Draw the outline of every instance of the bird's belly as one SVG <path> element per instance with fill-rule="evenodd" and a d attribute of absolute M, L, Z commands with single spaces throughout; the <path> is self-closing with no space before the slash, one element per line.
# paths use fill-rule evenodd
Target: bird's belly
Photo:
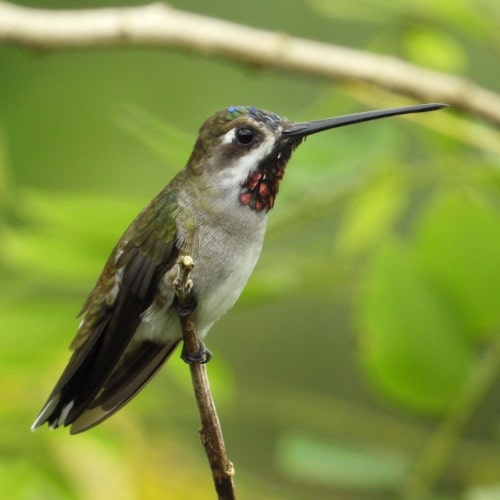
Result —
<path fill-rule="evenodd" d="M 258 238 L 254 238 L 251 244 L 244 245 L 240 239 L 239 245 L 232 245 L 230 240 L 225 241 L 226 246 L 218 244 L 197 246 L 189 252 L 181 251 L 186 254 L 190 253 L 196 265 L 190 275 L 193 285 L 193 291 L 197 300 L 197 306 L 194 312 L 197 335 L 200 339 L 204 338 L 210 328 L 228 309 L 232 307 L 242 292 L 254 268 L 260 254 L 263 238 L 263 234 Z M 179 319 L 172 305 L 173 297 L 173 286 L 171 294 L 167 292 L 164 300 L 161 305 L 153 303 L 143 315 L 141 323 L 134 337 L 134 341 L 142 341 L 146 340 L 162 343 L 180 340 L 182 336 Z M 165 282 L 171 282 L 177 273 L 174 267 L 165 277 Z M 234 247 L 232 252 L 227 251 L 228 246 Z"/>
<path fill-rule="evenodd" d="M 197 274 L 193 273 L 193 283 L 195 292 L 199 290 L 199 301 L 196 315 L 198 326 L 198 337 L 203 338 L 213 324 L 229 309 L 233 306 L 243 290 L 257 262 L 260 252 L 260 248 L 249 248 L 244 252 L 240 252 L 236 254 L 220 256 L 214 271 L 213 276 L 199 277 L 200 282 L 197 286 Z M 205 274 L 200 268 L 200 274 Z"/>

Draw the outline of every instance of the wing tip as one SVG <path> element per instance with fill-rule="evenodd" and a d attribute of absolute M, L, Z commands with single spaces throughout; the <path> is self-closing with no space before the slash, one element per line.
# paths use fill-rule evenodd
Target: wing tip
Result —
<path fill-rule="evenodd" d="M 92 409 L 85 409 L 83 413 L 74 418 L 70 418 L 70 413 L 73 408 L 75 403 L 74 399 L 65 404 L 62 408 L 58 409 L 61 399 L 60 393 L 50 398 L 44 406 L 30 428 L 31 432 L 35 431 L 40 427 L 47 423 L 50 429 L 54 430 L 59 427 L 71 425 L 70 434 L 78 434 L 96 425 L 106 418 L 109 412 L 103 411 L 100 407 Z"/>
<path fill-rule="evenodd" d="M 45 423 L 50 421 L 51 417 L 55 410 L 60 400 L 60 394 L 50 397 L 39 413 L 37 417 L 31 427 L 31 431 L 34 431 Z"/>
<path fill-rule="evenodd" d="M 31 431 L 33 432 L 47 422 L 51 430 L 53 430 L 60 426 L 65 426 L 69 424 L 68 417 L 69 413 L 73 407 L 75 402 L 73 399 L 67 403 L 58 411 L 57 408 L 61 399 L 61 394 L 56 394 L 50 398 L 42 409 L 31 427 Z"/>

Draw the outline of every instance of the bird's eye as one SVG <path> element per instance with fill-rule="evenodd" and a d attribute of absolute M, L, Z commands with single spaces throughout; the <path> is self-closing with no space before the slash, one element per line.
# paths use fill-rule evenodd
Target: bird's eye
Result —
<path fill-rule="evenodd" d="M 242 145 L 246 145 L 250 144 L 253 140 L 255 136 L 255 135 L 254 131 L 250 128 L 246 127 L 242 127 L 236 131 L 236 139 L 238 143 Z"/>

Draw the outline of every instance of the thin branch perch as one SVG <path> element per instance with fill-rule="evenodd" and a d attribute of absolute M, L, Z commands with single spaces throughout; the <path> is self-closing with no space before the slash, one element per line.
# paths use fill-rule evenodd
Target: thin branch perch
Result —
<path fill-rule="evenodd" d="M 500 96 L 463 78 L 416 66 L 397 58 L 294 37 L 285 34 L 255 28 L 181 11 L 159 3 L 144 6 L 77 10 L 53 10 L 29 8 L 0 1 L 0 42 L 41 50 L 71 49 L 107 46 L 118 47 L 130 46 L 173 47 L 226 58 L 242 63 L 277 69 L 340 81 L 363 81 L 385 89 L 422 100 L 438 100 L 476 115 L 500 125 Z"/>
<path fill-rule="evenodd" d="M 233 465 L 227 457 L 220 423 L 211 393 L 205 362 L 208 358 L 202 358 L 202 362 L 190 362 L 190 368 L 193 386 L 202 424 L 200 435 L 212 472 L 213 479 L 219 500 L 231 500 L 235 498 L 234 481 L 233 483 L 234 470 Z M 182 328 L 184 345 L 183 352 L 198 356 L 200 352 L 205 352 L 203 343 L 196 338 L 196 326 L 193 314 L 192 282 L 188 277 L 195 264 L 190 256 L 181 256 L 178 260 L 178 274 L 173 286 L 176 292 L 178 310 Z"/>

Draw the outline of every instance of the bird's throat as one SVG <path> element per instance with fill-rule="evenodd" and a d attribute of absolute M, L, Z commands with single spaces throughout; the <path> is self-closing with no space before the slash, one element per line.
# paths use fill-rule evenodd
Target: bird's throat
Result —
<path fill-rule="evenodd" d="M 268 211 L 273 208 L 280 183 L 284 176 L 285 168 L 291 152 L 287 154 L 279 153 L 276 155 L 270 155 L 258 168 L 250 173 L 244 183 L 242 184 L 239 196 L 239 200 L 241 204 L 247 206 L 256 211 Z"/>
<path fill-rule="evenodd" d="M 274 205 L 275 199 L 283 173 L 282 172 L 281 178 L 276 178 L 270 179 L 267 175 L 257 171 L 250 174 L 242 187 L 239 197 L 240 203 L 247 206 L 257 211 L 270 210 Z"/>

